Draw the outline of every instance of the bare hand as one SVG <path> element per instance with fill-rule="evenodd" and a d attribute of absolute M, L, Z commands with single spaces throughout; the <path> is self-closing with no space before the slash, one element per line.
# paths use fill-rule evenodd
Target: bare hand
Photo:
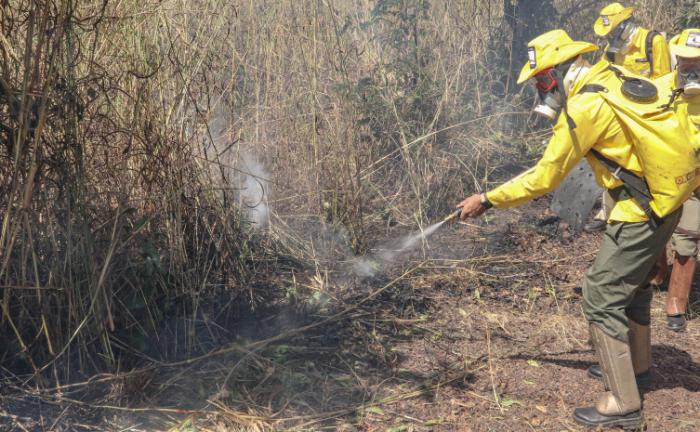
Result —
<path fill-rule="evenodd" d="M 460 216 L 460 220 L 464 220 L 469 217 L 474 218 L 482 215 L 487 209 L 482 203 L 482 198 L 480 194 L 475 194 L 465 199 L 457 205 L 457 207 L 462 209 Z"/>

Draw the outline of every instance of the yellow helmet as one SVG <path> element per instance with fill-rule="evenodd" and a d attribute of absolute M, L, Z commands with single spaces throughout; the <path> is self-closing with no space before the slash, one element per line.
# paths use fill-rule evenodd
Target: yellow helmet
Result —
<path fill-rule="evenodd" d="M 669 49 L 673 57 L 678 56 L 685 58 L 693 58 L 700 57 L 700 29 L 696 29 L 685 29 L 679 34 L 673 37 L 669 42 Z"/>
<path fill-rule="evenodd" d="M 556 29 L 543 34 L 534 39 L 528 43 L 528 61 L 521 70 L 517 83 L 520 84 L 533 77 L 544 70 L 551 68 L 567 61 L 583 53 L 597 50 L 596 45 L 587 42 L 573 41 L 565 31 L 560 29 Z"/>
<path fill-rule="evenodd" d="M 615 2 L 606 6 L 600 11 L 600 15 L 594 24 L 594 32 L 599 36 L 603 37 L 605 36 L 622 22 L 631 17 L 635 9 L 634 7 L 628 7 L 626 8 L 619 3 Z"/>

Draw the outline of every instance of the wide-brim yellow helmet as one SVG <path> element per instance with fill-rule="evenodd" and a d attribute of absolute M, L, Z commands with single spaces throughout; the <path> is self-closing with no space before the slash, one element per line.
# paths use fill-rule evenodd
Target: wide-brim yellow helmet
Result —
<path fill-rule="evenodd" d="M 594 32 L 599 36 L 603 37 L 607 35 L 622 22 L 631 17 L 635 9 L 634 7 L 625 7 L 616 2 L 608 5 L 601 10 L 598 18 L 594 24 Z"/>
<path fill-rule="evenodd" d="M 551 68 L 567 61 L 581 54 L 594 51 L 597 49 L 596 45 L 587 42 L 573 41 L 571 38 L 564 30 L 556 29 L 543 34 L 534 39 L 528 43 L 528 61 L 522 68 L 517 82 L 520 84 L 533 77 L 544 70 Z"/>
<path fill-rule="evenodd" d="M 696 58 L 700 57 L 700 29 L 685 29 L 679 34 L 673 37 L 669 42 L 669 51 L 674 56 L 679 56 L 685 58 Z"/>

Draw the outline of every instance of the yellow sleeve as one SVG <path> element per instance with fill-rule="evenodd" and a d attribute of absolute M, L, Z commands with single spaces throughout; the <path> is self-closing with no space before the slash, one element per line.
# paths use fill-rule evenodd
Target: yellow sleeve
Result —
<path fill-rule="evenodd" d="M 670 54 L 668 44 L 664 37 L 662 35 L 658 35 L 653 39 L 652 44 L 653 70 L 651 74 L 651 78 L 656 78 L 667 74 L 671 71 Z"/>
<path fill-rule="evenodd" d="M 614 121 L 614 115 L 611 110 L 598 95 L 576 95 L 569 103 L 570 107 L 577 102 L 584 102 L 579 104 L 575 111 L 570 113 L 577 126 L 574 130 L 574 135 L 569 127 L 565 115 L 561 114 L 553 130 L 553 134 L 541 158 L 535 166 L 505 183 L 486 193 L 487 199 L 497 208 L 507 208 L 520 205 L 528 201 L 541 196 L 555 189 L 573 168 L 585 155 L 608 129 L 610 121 Z"/>

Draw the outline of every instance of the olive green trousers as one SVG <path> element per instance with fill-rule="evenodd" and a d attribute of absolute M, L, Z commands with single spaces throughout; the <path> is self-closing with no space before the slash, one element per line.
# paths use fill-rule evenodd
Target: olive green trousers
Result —
<path fill-rule="evenodd" d="M 674 233 L 672 237 L 672 248 L 678 255 L 685 256 L 697 257 L 698 253 L 698 240 L 694 233 L 700 233 L 700 200 L 693 196 L 684 203 L 683 208 L 683 213 L 677 228 L 682 231 Z"/>
<path fill-rule="evenodd" d="M 588 321 L 597 325 L 607 333 L 617 339 L 628 342 L 629 319 L 641 325 L 648 325 L 650 321 L 650 306 L 653 294 L 653 290 L 649 282 L 654 265 L 672 234 L 681 216 L 681 209 L 665 217 L 663 223 L 656 227 L 648 222 L 631 223 L 613 222 L 608 224 L 597 256 L 593 264 L 585 274 L 583 287 L 583 311 Z"/>

